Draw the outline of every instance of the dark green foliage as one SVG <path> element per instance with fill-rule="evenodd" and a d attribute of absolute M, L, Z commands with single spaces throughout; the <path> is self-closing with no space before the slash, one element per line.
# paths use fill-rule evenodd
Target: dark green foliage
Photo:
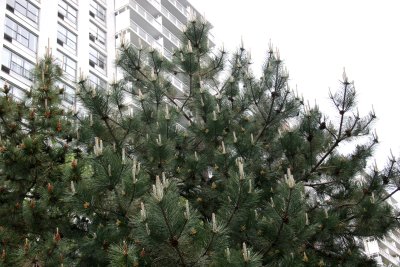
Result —
<path fill-rule="evenodd" d="M 54 85 L 61 75 L 61 69 L 55 65 L 50 54 L 46 54 L 44 59 L 38 62 L 33 72 L 36 82 L 32 91 L 28 92 L 24 102 L 16 102 L 8 92 L 6 85 L 0 98 L 1 120 L 0 132 L 1 136 L 0 152 L 0 235 L 2 255 L 2 264 L 13 266 L 27 266 L 30 262 L 37 261 L 39 265 L 55 265 L 60 263 L 58 257 L 70 249 L 68 240 L 62 244 L 58 244 L 59 237 L 68 231 L 70 217 L 66 216 L 70 210 L 62 200 L 65 193 L 65 187 L 70 185 L 64 175 L 69 148 L 69 144 L 64 140 L 65 136 L 70 134 L 71 122 L 60 105 L 60 89 Z"/>
<path fill-rule="evenodd" d="M 209 48 L 207 38 L 209 24 L 191 20 L 182 39 L 183 45 L 168 61 L 159 51 L 149 48 L 139 48 L 123 43 L 116 64 L 124 73 L 124 79 L 112 83 L 105 92 L 91 87 L 83 80 L 78 83 L 77 94 L 85 110 L 84 114 L 62 112 L 58 103 L 57 90 L 54 85 L 60 74 L 58 67 L 52 64 L 49 54 L 36 68 L 36 85 L 30 96 L 32 105 L 14 102 L 7 93 L 1 95 L 0 112 L 1 124 L 0 247 L 4 252 L 1 261 L 4 266 L 31 265 L 35 262 L 42 266 L 208 266 L 374 266 L 374 262 L 366 258 L 360 250 L 360 238 L 372 236 L 382 237 L 389 230 L 397 226 L 397 216 L 384 200 L 399 189 L 398 166 L 393 158 L 386 169 L 367 171 L 366 166 L 378 141 L 369 131 L 376 114 L 362 118 L 356 113 L 354 87 L 344 75 L 339 92 L 330 95 L 337 112 L 330 121 L 318 108 L 306 105 L 288 86 L 288 74 L 278 53 L 270 48 L 261 79 L 256 79 L 249 68 L 252 59 L 243 47 L 230 56 L 223 50 Z M 337 149 L 343 144 L 353 147 L 352 151 L 344 153 Z M 185 83 L 185 90 L 176 89 L 176 77 Z"/>

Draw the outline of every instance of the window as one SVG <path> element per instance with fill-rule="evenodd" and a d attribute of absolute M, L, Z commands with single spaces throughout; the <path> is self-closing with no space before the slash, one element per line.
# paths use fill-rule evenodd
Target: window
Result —
<path fill-rule="evenodd" d="M 63 90 L 63 95 L 62 99 L 70 104 L 73 104 L 75 99 L 75 89 L 70 86 L 66 85 L 68 84 L 62 83 L 61 82 L 57 84 L 60 89 L 61 87 L 64 91 Z"/>
<path fill-rule="evenodd" d="M 30 62 L 18 55 L 3 47 L 2 64 L 2 71 L 6 72 L 6 73 L 10 74 L 11 71 L 27 79 L 33 81 L 31 71 L 34 67 L 34 64 Z"/>
<path fill-rule="evenodd" d="M 69 80 L 72 81 L 76 81 L 76 77 L 77 63 L 73 60 L 59 51 L 57 49 L 56 54 L 56 61 L 61 67 L 63 71 L 63 76 Z"/>
<path fill-rule="evenodd" d="M 25 95 L 25 90 L 23 90 L 20 88 L 19 88 L 11 83 L 2 79 L 0 79 L 0 88 L 3 89 L 5 84 L 7 84 L 9 89 L 9 93 L 8 94 L 12 95 L 14 97 L 19 101 L 21 101 Z"/>
<path fill-rule="evenodd" d="M 106 42 L 106 33 L 98 27 L 95 25 L 91 23 L 90 25 L 89 32 L 89 39 L 94 42 L 95 42 L 100 46 L 104 48 L 107 46 L 105 46 Z"/>
<path fill-rule="evenodd" d="M 57 43 L 64 47 L 66 46 L 76 53 L 76 48 L 77 36 L 68 30 L 64 27 L 59 24 L 58 26 L 57 39 Z"/>
<path fill-rule="evenodd" d="M 91 73 L 90 73 L 88 77 L 89 79 L 89 85 L 97 89 L 106 90 L 107 86 L 107 82 L 97 76 Z"/>
<path fill-rule="evenodd" d="M 5 39 L 11 42 L 12 42 L 12 39 L 16 40 L 16 41 L 34 52 L 36 52 L 37 48 L 37 43 L 38 37 L 29 31 L 24 27 L 15 22 L 7 17 L 6 16 L 5 23 L 5 36 L 4 34 Z"/>
<path fill-rule="evenodd" d="M 77 21 L 77 11 L 71 6 L 64 1 L 60 1 L 59 3 L 58 10 L 58 17 L 62 18 L 61 19 L 70 21 L 72 24 L 76 25 Z"/>
<path fill-rule="evenodd" d="M 90 47 L 89 52 L 89 65 L 93 67 L 97 67 L 105 71 L 106 71 L 106 56 L 105 56 L 96 50 L 94 48 Z"/>
<path fill-rule="evenodd" d="M 30 20 L 37 24 L 38 24 L 39 13 L 39 9 L 27 0 L 7 0 L 7 6 L 6 8 L 10 11 L 14 13 L 15 11 L 26 17 Z"/>
<path fill-rule="evenodd" d="M 73 88 L 69 86 L 64 84 L 63 89 L 64 87 L 64 90 L 63 99 L 67 102 L 71 104 L 75 103 L 74 102 L 75 96 L 75 92 L 74 88 Z"/>
<path fill-rule="evenodd" d="M 100 5 L 99 4 L 92 0 L 90 5 L 89 14 L 91 17 L 96 18 L 97 18 L 103 22 L 107 21 L 106 20 L 106 12 L 105 8 Z"/>

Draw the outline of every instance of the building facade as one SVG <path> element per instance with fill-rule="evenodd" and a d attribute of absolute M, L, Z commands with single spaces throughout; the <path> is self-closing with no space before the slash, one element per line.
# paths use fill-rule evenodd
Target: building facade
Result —
<path fill-rule="evenodd" d="M 136 46 L 151 46 L 160 51 L 168 59 L 172 59 L 172 52 L 181 45 L 180 37 L 185 26 L 189 19 L 200 15 L 187 0 L 1 0 L 0 19 L 5 25 L 0 30 L 1 59 L 0 84 L 2 88 L 4 81 L 8 83 L 15 97 L 20 98 L 24 95 L 23 91 L 29 90 L 32 85 L 31 71 L 38 57 L 44 55 L 46 47 L 50 47 L 53 54 L 64 71 L 63 81 L 58 85 L 64 89 L 63 103 L 67 106 L 73 104 L 76 82 L 81 75 L 87 77 L 90 84 L 100 89 L 105 89 L 108 82 L 118 77 L 114 62 L 118 47 L 122 38 Z M 185 90 L 185 84 L 176 77 L 171 77 L 172 83 L 180 90 Z"/>

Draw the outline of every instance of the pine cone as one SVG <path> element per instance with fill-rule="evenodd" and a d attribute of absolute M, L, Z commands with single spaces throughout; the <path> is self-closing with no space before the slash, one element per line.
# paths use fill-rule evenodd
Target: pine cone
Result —
<path fill-rule="evenodd" d="M 47 184 L 47 189 L 49 193 L 52 193 L 54 189 L 54 186 L 50 183 Z"/>
<path fill-rule="evenodd" d="M 62 130 L 62 126 L 61 121 L 58 121 L 56 129 L 57 132 L 61 132 Z"/>

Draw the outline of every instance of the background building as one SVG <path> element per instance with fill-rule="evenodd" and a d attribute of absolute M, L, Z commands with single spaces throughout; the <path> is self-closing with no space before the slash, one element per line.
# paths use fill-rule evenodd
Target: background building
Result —
<path fill-rule="evenodd" d="M 377 262 L 379 266 L 400 266 L 400 229 L 395 229 L 387 234 L 384 238 L 376 238 L 372 237 L 364 239 L 363 242 L 365 252 L 369 257 L 374 258 Z M 398 213 L 400 210 L 400 204 L 393 196 L 387 199 L 388 203 L 393 206 Z"/>
<path fill-rule="evenodd" d="M 5 24 L 0 29 L 1 60 L 0 87 L 7 81 L 16 98 L 22 98 L 24 90 L 28 90 L 32 84 L 31 70 L 37 59 L 45 53 L 46 47 L 50 47 L 64 71 L 65 76 L 60 86 L 64 88 L 64 102 L 66 106 L 71 105 L 74 101 L 75 84 L 80 75 L 87 76 L 90 83 L 98 88 L 105 89 L 109 81 L 114 80 L 117 74 L 113 61 L 121 38 L 135 45 L 152 46 L 161 52 L 168 59 L 172 59 L 172 52 L 181 45 L 180 37 L 188 19 L 200 15 L 187 0 L 56 0 L 1 0 L 0 19 Z M 171 77 L 172 83 L 180 90 L 184 90 L 185 84 L 176 77 Z"/>

